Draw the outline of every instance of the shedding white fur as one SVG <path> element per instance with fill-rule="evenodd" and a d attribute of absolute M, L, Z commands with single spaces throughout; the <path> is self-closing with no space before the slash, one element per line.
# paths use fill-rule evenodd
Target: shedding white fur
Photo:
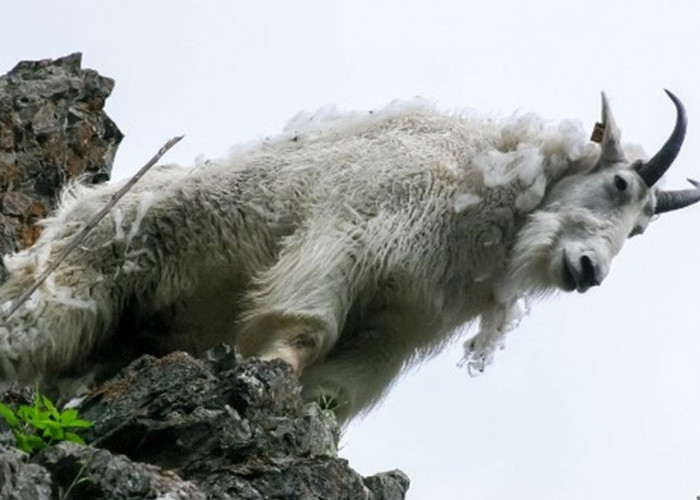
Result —
<path fill-rule="evenodd" d="M 160 351 L 182 348 L 198 353 L 220 342 L 236 343 L 245 355 L 286 359 L 299 373 L 306 399 L 334 400 L 341 420 L 374 406 L 403 369 L 432 355 L 467 325 L 479 321 L 479 332 L 466 343 L 465 361 L 471 371 L 484 369 L 503 342 L 505 333 L 521 319 L 526 301 L 558 289 L 583 291 L 601 282 L 628 234 L 642 232 L 653 214 L 655 189 L 647 188 L 633 171 L 631 161 L 607 161 L 576 122 L 550 123 L 533 114 L 500 119 L 469 113 L 442 112 L 425 100 L 395 103 L 372 113 L 339 113 L 332 107 L 317 115 L 297 115 L 279 137 L 234 149 L 226 160 L 201 162 L 193 171 L 169 166 L 154 168 L 117 204 L 111 217 L 104 219 L 34 295 L 0 329 L 0 379 L 44 382 L 89 363 L 117 335 L 126 344 L 140 330 L 161 340 Z M 4 308 L 23 290 L 89 217 L 109 199 L 118 186 L 72 187 L 34 246 L 4 259 L 11 278 L 0 289 L 0 307 Z M 623 148 L 605 101 L 606 137 L 602 148 Z"/>

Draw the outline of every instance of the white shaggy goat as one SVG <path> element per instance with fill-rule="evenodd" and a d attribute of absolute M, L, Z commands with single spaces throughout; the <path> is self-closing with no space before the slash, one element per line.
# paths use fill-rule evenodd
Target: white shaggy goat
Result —
<path fill-rule="evenodd" d="M 332 398 L 342 420 L 376 403 L 403 367 L 432 354 L 463 325 L 480 318 L 480 332 L 467 344 L 470 367 L 483 368 L 510 322 L 517 319 L 519 299 L 557 289 L 583 291 L 602 282 L 626 237 L 643 232 L 653 215 L 685 206 L 700 200 L 698 188 L 664 193 L 653 186 L 675 159 L 685 134 L 686 120 L 682 104 L 669 92 L 678 112 L 676 126 L 663 148 L 648 162 L 622 144 L 604 96 L 601 146 L 591 143 L 575 123 L 550 124 L 530 115 L 500 120 L 469 115 L 442 113 L 423 103 L 398 103 L 376 113 L 297 118 L 282 136 L 241 150 L 225 161 L 211 162 L 191 170 L 165 166 L 150 171 L 32 296 L 0 328 L 0 380 L 45 381 L 71 375 L 128 347 L 126 355 L 182 349 L 197 353 L 221 342 L 237 344 L 245 355 L 285 359 L 300 373 L 306 399 Z M 73 235 L 111 196 L 117 187 L 71 188 L 34 247 L 4 258 L 10 276 L 0 289 L 0 305 L 7 311 L 13 299 L 26 289 Z"/>

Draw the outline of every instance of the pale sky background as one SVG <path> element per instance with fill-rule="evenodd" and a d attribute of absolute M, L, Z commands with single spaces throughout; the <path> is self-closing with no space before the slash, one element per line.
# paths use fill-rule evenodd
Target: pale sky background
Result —
<path fill-rule="evenodd" d="M 165 160 L 191 165 L 197 156 L 221 157 L 230 146 L 278 132 L 296 112 L 335 103 L 342 109 L 371 109 L 394 99 L 421 95 L 447 106 L 476 108 L 493 114 L 532 110 L 552 119 L 575 118 L 590 127 L 599 115 L 599 91 L 607 90 L 624 137 L 653 153 L 669 134 L 674 120 L 673 107 L 661 90 L 671 88 L 686 104 L 691 121 L 685 146 L 666 185 L 683 188 L 685 176 L 700 178 L 700 5 L 696 0 L 632 1 L 596 0 L 384 1 L 378 0 L 314 1 L 45 1 L 17 0 L 3 4 L 0 34 L 0 73 L 5 73 L 20 60 L 59 57 L 78 50 L 84 53 L 83 65 L 117 80 L 106 110 L 126 135 L 116 159 L 114 179 L 133 174 L 171 135 L 188 134 Z M 694 499 L 700 492 L 700 331 L 698 323 L 700 288 L 700 206 L 656 220 L 644 236 L 628 241 L 602 286 L 583 295 L 569 293 L 536 305 L 483 376 L 472 378 L 456 365 L 461 356 L 461 339 L 435 359 L 403 377 L 380 408 L 348 427 L 339 453 L 364 475 L 399 467 L 411 477 L 410 500 L 449 499 L 500 500 Z"/>

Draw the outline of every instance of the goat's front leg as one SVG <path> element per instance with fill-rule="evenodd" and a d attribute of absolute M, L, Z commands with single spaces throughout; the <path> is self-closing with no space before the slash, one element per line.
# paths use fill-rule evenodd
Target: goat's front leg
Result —
<path fill-rule="evenodd" d="M 275 265 L 257 278 L 255 290 L 248 296 L 252 306 L 243 316 L 242 326 L 236 341 L 243 354 L 268 359 L 280 358 L 290 363 L 299 375 L 307 367 L 322 359 L 336 343 L 346 316 L 357 279 L 357 258 L 353 251 L 354 243 L 346 235 L 319 224 L 291 238 Z"/>
<path fill-rule="evenodd" d="M 337 326 L 326 322 L 313 314 L 293 312 L 288 310 L 268 310 L 249 317 L 237 339 L 237 343 L 244 356 L 254 356 L 264 360 L 282 359 L 290 364 L 298 374 L 329 351 L 337 339 Z"/>
<path fill-rule="evenodd" d="M 352 342 L 343 344 L 343 348 L 330 354 L 322 364 L 311 366 L 301 377 L 303 388 L 302 396 L 305 401 L 315 401 L 332 409 L 341 423 L 370 408 L 381 400 L 394 379 L 398 376 L 406 358 L 406 353 L 397 351 L 396 339 L 400 337 L 395 331 L 389 328 L 357 332 Z"/>

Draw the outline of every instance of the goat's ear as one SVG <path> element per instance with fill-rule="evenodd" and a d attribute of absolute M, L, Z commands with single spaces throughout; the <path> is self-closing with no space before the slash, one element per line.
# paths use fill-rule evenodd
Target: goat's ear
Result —
<path fill-rule="evenodd" d="M 601 144 L 601 154 L 599 162 L 599 168 L 617 163 L 626 161 L 625 155 L 620 142 L 621 133 L 615 122 L 608 99 L 604 91 L 602 94 L 602 124 L 604 128 Z"/>

